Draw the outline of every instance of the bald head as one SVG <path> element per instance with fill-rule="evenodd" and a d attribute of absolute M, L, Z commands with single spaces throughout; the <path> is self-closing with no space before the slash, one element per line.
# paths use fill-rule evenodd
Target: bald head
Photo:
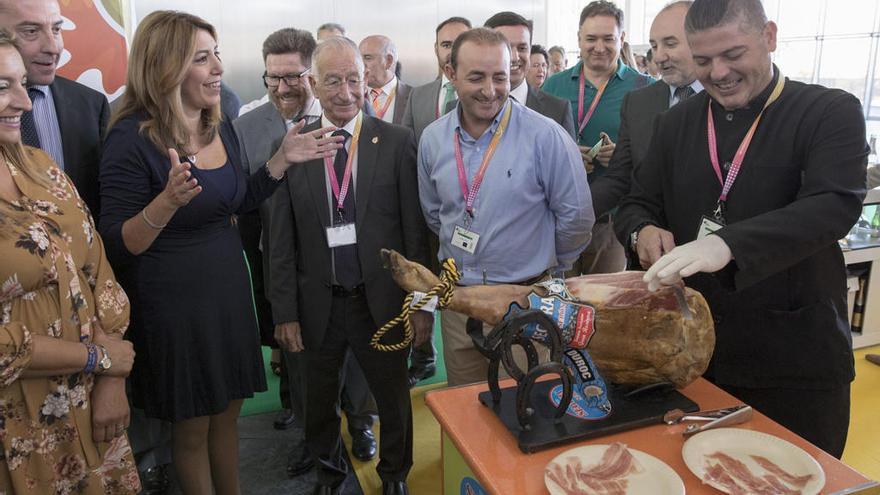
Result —
<path fill-rule="evenodd" d="M 57 0 L 0 0 L 0 26 L 15 34 L 18 47 L 25 64 L 29 85 L 47 85 L 53 82 L 59 59 L 63 49 L 63 41 L 61 27 L 63 20 L 60 14 L 60 8 Z"/>
<path fill-rule="evenodd" d="M 397 51 L 396 47 L 391 39 L 382 35 L 372 35 L 363 39 L 360 44 L 359 49 L 365 66 L 367 83 L 370 88 L 379 88 L 389 83 L 393 78 L 395 74 L 395 68 L 398 61 Z"/>

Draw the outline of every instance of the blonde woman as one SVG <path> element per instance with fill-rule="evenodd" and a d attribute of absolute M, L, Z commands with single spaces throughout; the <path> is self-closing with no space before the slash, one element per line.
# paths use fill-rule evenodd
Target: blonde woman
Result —
<path fill-rule="evenodd" d="M 141 487 L 125 433 L 129 413 L 123 383 L 135 357 L 130 343 L 121 340 L 129 318 L 128 300 L 114 277 L 90 215 L 69 179 L 42 150 L 21 146 L 20 118 L 32 105 L 27 93 L 25 65 L 6 31 L 0 29 L 0 439 L 4 454 L 0 460 L 0 493 L 69 494 L 137 493 Z"/>
<path fill-rule="evenodd" d="M 102 230 L 121 281 L 132 298 L 132 340 L 139 355 L 132 372 L 132 401 L 149 416 L 172 422 L 172 459 L 185 494 L 239 494 L 237 417 L 243 400 L 267 388 L 241 240 L 232 220 L 234 214 L 252 210 L 273 192 L 297 153 L 277 153 L 264 168 L 247 178 L 242 171 L 238 142 L 230 122 L 220 121 L 220 84 L 223 72 L 214 28 L 204 20 L 182 12 L 155 11 L 139 24 L 131 48 L 125 93 L 106 140 L 101 167 Z M 291 129 L 281 149 L 289 151 L 298 141 L 305 144 L 301 162 L 338 147 L 336 138 L 316 139 L 329 129 L 297 136 L 301 124 Z"/>

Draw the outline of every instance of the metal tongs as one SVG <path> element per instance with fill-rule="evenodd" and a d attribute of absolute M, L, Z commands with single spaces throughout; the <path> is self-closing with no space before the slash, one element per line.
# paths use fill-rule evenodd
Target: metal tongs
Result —
<path fill-rule="evenodd" d="M 752 417 L 753 413 L 752 407 L 748 406 L 742 406 L 735 411 L 707 423 L 701 425 L 695 423 L 688 425 L 682 433 L 686 437 L 711 429 L 739 424 L 749 421 Z"/>
<path fill-rule="evenodd" d="M 719 409 L 715 410 L 701 411 L 690 414 L 686 413 L 680 409 L 669 410 L 664 416 L 663 420 L 666 424 L 673 425 L 685 421 L 714 421 L 749 406 L 743 405 L 739 405 L 732 407 Z"/>

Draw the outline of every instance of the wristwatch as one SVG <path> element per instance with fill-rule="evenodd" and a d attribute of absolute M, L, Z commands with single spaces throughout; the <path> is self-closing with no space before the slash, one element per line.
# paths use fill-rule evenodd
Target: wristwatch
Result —
<path fill-rule="evenodd" d="M 631 232 L 629 242 L 629 247 L 633 253 L 637 253 L 637 245 L 639 237 L 639 232 L 645 227 L 649 225 L 655 225 L 650 222 L 645 222 L 640 224 Z"/>
<path fill-rule="evenodd" d="M 109 354 L 104 346 L 99 344 L 95 344 L 100 348 L 102 352 L 102 359 L 98 363 L 98 373 L 104 373 L 111 368 L 112 364 Z"/>

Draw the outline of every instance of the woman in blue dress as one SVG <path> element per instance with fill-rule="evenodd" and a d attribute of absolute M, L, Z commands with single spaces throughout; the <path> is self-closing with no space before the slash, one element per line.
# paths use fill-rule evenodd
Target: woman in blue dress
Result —
<path fill-rule="evenodd" d="M 290 163 L 318 157 L 339 147 L 332 138 L 322 138 L 329 128 L 300 136 L 301 124 L 290 130 L 277 154 L 260 171 L 247 178 L 241 168 L 239 145 L 231 124 L 220 117 L 220 84 L 223 71 L 214 28 L 202 19 L 182 12 L 156 11 L 141 21 L 131 47 L 126 90 L 105 142 L 100 178 L 103 205 L 100 225 L 111 259 L 132 303 L 131 327 L 128 334 L 138 354 L 131 374 L 132 402 L 149 416 L 172 422 L 172 457 L 184 494 L 239 494 L 237 419 L 243 399 L 267 389 L 247 270 L 233 215 L 254 209 L 274 191 Z"/>

